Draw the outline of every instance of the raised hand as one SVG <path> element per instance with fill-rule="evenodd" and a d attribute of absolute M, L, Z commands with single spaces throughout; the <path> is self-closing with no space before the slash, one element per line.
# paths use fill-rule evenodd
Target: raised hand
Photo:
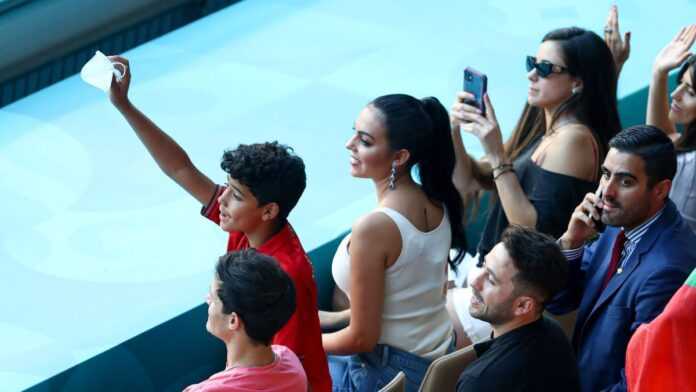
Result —
<path fill-rule="evenodd" d="M 482 115 L 480 110 L 476 107 L 466 102 L 474 99 L 474 95 L 464 91 L 457 93 L 457 98 L 451 109 L 450 116 L 453 127 L 456 125 L 462 130 L 471 133 L 479 139 L 485 151 L 489 161 L 493 166 L 497 166 L 496 162 L 504 160 L 504 149 L 502 141 L 502 136 L 494 110 L 489 99 L 488 94 L 484 94 L 484 103 L 486 110 L 486 117 Z"/>
<path fill-rule="evenodd" d="M 696 38 L 696 25 L 688 25 L 690 26 L 683 27 L 675 37 L 660 51 L 655 60 L 653 67 L 653 71 L 657 73 L 667 73 L 671 70 L 676 68 L 682 64 L 690 55 L 690 49 Z"/>
<path fill-rule="evenodd" d="M 599 196 L 594 193 L 587 193 L 585 197 L 582 201 L 576 208 L 571 216 L 567 229 L 560 239 L 562 249 L 573 249 L 578 248 L 583 245 L 586 241 L 596 235 L 597 229 L 594 220 L 600 220 L 601 218 L 599 211 L 602 207 L 602 202 Z"/>
<path fill-rule="evenodd" d="M 131 74 L 129 62 L 126 58 L 119 56 L 108 56 L 109 60 L 120 63 L 125 65 L 125 71 L 123 76 L 120 81 L 116 81 L 115 76 L 112 80 L 111 87 L 109 93 L 109 98 L 114 105 L 119 108 L 129 103 L 128 94 L 131 78 Z"/>
<path fill-rule="evenodd" d="M 617 68 L 617 73 L 620 72 L 624 64 L 628 60 L 630 53 L 630 46 L 631 32 L 626 32 L 622 40 L 620 32 L 618 18 L 618 7 L 614 5 L 610 8 L 609 12 L 604 30 L 604 39 L 612 54 Z"/>

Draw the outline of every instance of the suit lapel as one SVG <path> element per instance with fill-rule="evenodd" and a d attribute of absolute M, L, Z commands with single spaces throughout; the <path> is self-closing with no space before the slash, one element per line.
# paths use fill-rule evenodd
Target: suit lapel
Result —
<path fill-rule="evenodd" d="M 597 298 L 599 297 L 602 283 L 607 271 L 610 262 L 613 245 L 620 230 L 620 229 L 612 227 L 607 227 L 598 241 L 602 241 L 602 243 L 598 243 L 594 255 L 595 258 L 600 258 L 599 265 L 596 270 L 591 269 L 587 272 L 592 272 L 592 276 L 588 277 L 588 281 L 585 288 L 578 311 L 575 332 L 573 336 L 573 343 L 577 348 L 582 338 L 582 334 L 588 322 L 597 302 Z"/>
<path fill-rule="evenodd" d="M 639 249 L 635 249 L 634 251 L 625 262 L 623 270 L 621 274 L 615 273 L 615 274 L 608 283 L 606 288 L 600 293 L 599 297 L 595 303 L 590 316 L 610 298 L 623 284 L 633 272 L 641 261 L 642 252 L 638 252 Z M 644 242 L 647 238 L 643 238 L 638 245 L 640 247 L 645 244 Z"/>
<path fill-rule="evenodd" d="M 621 274 L 616 274 L 609 282 L 606 288 L 601 292 L 588 317 L 588 321 L 598 309 L 613 296 L 613 295 L 626 281 L 643 259 L 643 254 L 649 251 L 653 246 L 660 234 L 667 229 L 667 227 L 674 223 L 676 208 L 672 202 L 668 201 L 661 217 L 651 225 L 643 236 L 630 256 L 625 262 L 623 270 Z M 608 265 L 608 258 L 604 258 L 602 266 L 603 271 L 602 278 L 607 271 Z M 594 276 L 593 280 L 598 277 Z"/>

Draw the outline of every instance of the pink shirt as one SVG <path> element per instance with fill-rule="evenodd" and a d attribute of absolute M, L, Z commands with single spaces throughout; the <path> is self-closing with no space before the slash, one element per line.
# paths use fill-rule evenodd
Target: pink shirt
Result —
<path fill-rule="evenodd" d="M 248 391 L 307 392 L 307 379 L 300 361 L 292 351 L 282 345 L 272 345 L 271 347 L 276 357 L 273 363 L 259 367 L 236 367 L 213 374 L 210 378 L 200 383 L 187 387 L 183 392 L 244 392 Z"/>

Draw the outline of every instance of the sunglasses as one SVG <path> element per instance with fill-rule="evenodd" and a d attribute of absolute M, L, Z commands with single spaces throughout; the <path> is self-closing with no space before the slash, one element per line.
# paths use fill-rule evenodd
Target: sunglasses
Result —
<path fill-rule="evenodd" d="M 551 63 L 546 61 L 538 62 L 536 58 L 532 56 L 526 56 L 526 66 L 527 72 L 531 72 L 533 68 L 536 69 L 537 73 L 540 77 L 544 78 L 548 77 L 551 73 L 562 73 L 567 72 L 567 68 L 562 66 Z"/>

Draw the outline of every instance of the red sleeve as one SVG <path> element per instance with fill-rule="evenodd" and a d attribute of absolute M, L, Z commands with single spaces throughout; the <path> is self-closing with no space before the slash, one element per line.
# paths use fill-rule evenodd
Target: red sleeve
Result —
<path fill-rule="evenodd" d="M 303 345 L 301 341 L 302 337 L 301 330 L 301 322 L 297 312 L 294 312 L 290 319 L 281 330 L 276 333 L 272 343 L 285 346 L 292 350 L 302 362 L 304 358 Z"/>
<path fill-rule="evenodd" d="M 304 334 L 302 330 L 303 311 L 308 309 L 306 302 L 305 286 L 301 276 L 295 271 L 289 271 L 286 269 L 292 280 L 295 286 L 296 302 L 296 310 L 282 329 L 276 333 L 273 340 L 273 344 L 283 345 L 291 349 L 297 356 L 301 362 L 304 362 L 306 344 L 304 344 L 303 339 Z"/>
<path fill-rule="evenodd" d="M 207 205 L 204 205 L 201 209 L 200 214 L 217 224 L 221 223 L 220 222 L 220 216 L 218 199 L 223 192 L 226 188 L 223 186 L 217 185 L 215 191 Z"/>
<path fill-rule="evenodd" d="M 673 296 L 663 312 L 650 323 L 641 325 L 631 337 L 626 351 L 625 374 L 628 388 L 631 392 L 688 390 L 692 391 L 696 390 L 696 379 L 693 375 L 696 371 L 696 363 L 691 359 L 696 349 L 696 336 L 693 332 L 693 327 L 696 323 L 696 314 L 693 310 L 693 305 L 696 301 L 696 288 L 687 284 L 682 286 Z M 691 275 L 696 279 L 696 269 Z"/>

